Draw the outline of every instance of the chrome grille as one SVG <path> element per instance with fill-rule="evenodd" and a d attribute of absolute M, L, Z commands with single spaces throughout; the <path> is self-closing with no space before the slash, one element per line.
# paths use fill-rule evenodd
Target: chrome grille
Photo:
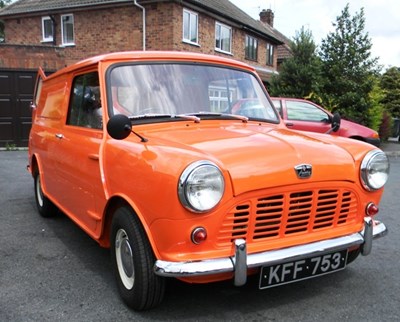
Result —
<path fill-rule="evenodd" d="M 353 224 L 356 218 L 358 211 L 357 199 L 355 193 L 347 189 L 315 189 L 304 191 L 293 191 L 250 199 L 240 203 L 231 209 L 226 216 L 222 224 L 218 237 L 218 246 L 224 246 L 231 243 L 233 239 L 243 238 L 249 241 L 255 242 L 317 232 L 323 229 L 339 227 L 344 225 Z"/>

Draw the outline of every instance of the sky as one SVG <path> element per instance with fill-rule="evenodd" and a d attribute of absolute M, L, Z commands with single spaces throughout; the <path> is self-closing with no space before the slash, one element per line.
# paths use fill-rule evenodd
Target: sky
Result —
<path fill-rule="evenodd" d="M 379 58 L 379 64 L 383 66 L 383 71 L 392 66 L 400 67 L 400 0 L 229 0 L 253 18 L 259 21 L 259 12 L 264 9 L 271 9 L 274 13 L 274 27 L 290 39 L 293 39 L 298 31 L 304 26 L 305 30 L 311 30 L 315 44 L 320 45 L 322 39 L 325 39 L 329 32 L 333 32 L 335 30 L 331 23 L 336 22 L 336 17 L 341 15 L 343 8 L 349 3 L 350 14 L 353 18 L 356 12 L 359 13 L 361 8 L 364 8 L 365 27 L 364 31 L 367 32 L 372 42 L 371 56 Z"/>

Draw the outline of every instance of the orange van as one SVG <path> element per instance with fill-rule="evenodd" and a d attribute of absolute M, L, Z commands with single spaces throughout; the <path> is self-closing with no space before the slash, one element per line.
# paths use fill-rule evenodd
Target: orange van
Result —
<path fill-rule="evenodd" d="M 121 298 L 134 310 L 145 310 L 155 306 L 163 300 L 166 278 L 172 277 L 191 283 L 205 283 L 231 279 L 236 286 L 245 285 L 248 275 L 258 274 L 260 290 L 341 270 L 360 254 L 370 254 L 373 239 L 385 235 L 387 229 L 383 223 L 375 219 L 379 203 L 389 172 L 389 161 L 381 150 L 369 144 L 333 135 L 288 130 L 280 118 L 254 69 L 240 62 L 215 56 L 177 52 L 121 52 L 91 58 L 65 68 L 47 77 L 39 70 L 32 108 L 33 121 L 29 139 L 29 170 L 34 180 L 34 190 L 38 212 L 46 218 L 61 210 L 103 247 L 109 247 Z M 258 102 L 239 111 L 231 109 L 237 101 L 250 98 Z M 335 122 L 334 132 L 338 130 L 339 122 Z"/>

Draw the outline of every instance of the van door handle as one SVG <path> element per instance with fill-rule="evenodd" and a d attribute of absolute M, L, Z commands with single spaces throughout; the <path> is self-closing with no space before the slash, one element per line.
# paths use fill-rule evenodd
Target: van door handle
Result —
<path fill-rule="evenodd" d="M 59 133 L 55 134 L 55 137 L 59 139 L 60 139 L 64 138 L 63 134 Z"/>
<path fill-rule="evenodd" d="M 98 159 L 99 161 L 99 155 L 97 154 L 90 154 L 88 155 L 89 159 L 97 161 Z"/>
<path fill-rule="evenodd" d="M 287 125 L 286 126 L 290 127 L 294 126 L 294 124 L 289 122 L 285 124 Z"/>

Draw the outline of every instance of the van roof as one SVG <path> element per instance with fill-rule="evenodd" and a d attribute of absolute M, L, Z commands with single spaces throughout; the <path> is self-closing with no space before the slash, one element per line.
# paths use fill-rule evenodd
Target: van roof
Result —
<path fill-rule="evenodd" d="M 227 65 L 233 67 L 244 68 L 255 72 L 254 68 L 242 62 L 231 59 L 218 56 L 188 52 L 166 51 L 126 51 L 124 52 L 117 52 L 100 55 L 88 58 L 61 69 L 47 77 L 52 78 L 62 74 L 94 65 L 104 62 L 141 61 L 182 61 L 208 63 L 215 63 Z"/>

